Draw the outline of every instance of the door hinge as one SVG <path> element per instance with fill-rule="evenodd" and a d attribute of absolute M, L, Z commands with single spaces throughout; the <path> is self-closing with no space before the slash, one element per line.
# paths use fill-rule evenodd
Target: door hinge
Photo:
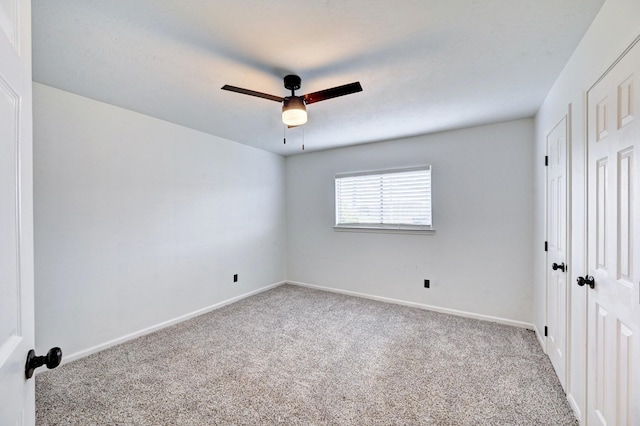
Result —
<path fill-rule="evenodd" d="M 546 240 L 544 243 L 544 251 L 547 252 L 548 250 L 548 243 Z"/>
<path fill-rule="evenodd" d="M 546 325 L 544 328 L 544 336 L 547 337 L 548 335 L 548 328 Z"/>
<path fill-rule="evenodd" d="M 545 157 L 545 166 L 548 166 L 549 159 L 548 155 L 546 156 Z"/>

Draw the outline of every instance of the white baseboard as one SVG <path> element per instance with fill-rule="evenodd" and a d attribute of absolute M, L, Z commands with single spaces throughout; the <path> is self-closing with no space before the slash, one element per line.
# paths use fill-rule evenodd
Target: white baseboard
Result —
<path fill-rule="evenodd" d="M 364 298 L 418 308 L 431 311 L 487 321 L 533 330 L 536 329 L 534 325 L 529 323 L 502 318 L 451 309 L 396 299 L 356 292 L 333 288 L 320 286 L 301 282 L 291 281 L 287 281 L 288 284 L 311 288 L 326 291 Z"/>
<path fill-rule="evenodd" d="M 456 310 L 390 298 L 350 291 L 293 281 L 281 281 L 217 303 L 212 305 L 186 314 L 120 337 L 94 346 L 90 348 L 63 356 L 62 365 L 101 351 L 111 347 L 154 332 L 178 323 L 212 311 L 246 298 L 285 284 L 289 284 L 353 296 L 413 307 L 448 314 L 504 324 L 534 330 L 540 341 L 540 334 L 533 324 L 480 314 Z M 544 347 L 542 340 L 540 344 Z"/>
<path fill-rule="evenodd" d="M 580 426 L 581 425 L 585 424 L 582 418 L 581 412 L 577 403 L 573 397 L 573 395 L 569 393 L 568 395 L 567 393 L 567 399 L 569 403 L 569 404 L 573 411 L 576 418 L 579 422 Z"/>
<path fill-rule="evenodd" d="M 287 281 L 281 281 L 226 300 L 220 302 L 215 304 L 186 314 L 178 317 L 143 329 L 109 341 L 100 344 L 84 350 L 68 355 L 65 354 L 61 364 L 65 364 L 98 352 L 108 348 L 125 342 L 154 332 L 178 323 L 215 310 L 243 299 L 263 292 L 287 283 Z"/>
<path fill-rule="evenodd" d="M 538 329 L 534 324 L 534 330 L 538 341 L 544 353 L 546 354 L 546 340 L 542 333 L 538 330 Z"/>

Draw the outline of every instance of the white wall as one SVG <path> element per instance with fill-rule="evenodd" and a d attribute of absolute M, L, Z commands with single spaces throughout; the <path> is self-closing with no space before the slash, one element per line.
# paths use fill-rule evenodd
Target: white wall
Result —
<path fill-rule="evenodd" d="M 542 161 L 546 151 L 546 136 L 567 111 L 569 103 L 573 111 L 571 125 L 572 141 L 570 166 L 572 173 L 571 195 L 572 255 L 569 261 L 570 269 L 569 287 L 570 291 L 569 321 L 572 339 L 569 351 L 569 379 L 567 383 L 567 397 L 580 418 L 585 408 L 586 302 L 586 290 L 575 285 L 576 276 L 586 275 L 585 182 L 586 92 L 640 33 L 640 0 L 607 0 L 551 90 L 536 116 L 535 158 L 534 179 L 536 191 L 535 198 L 534 263 L 534 290 L 535 326 L 540 332 L 545 326 L 545 254 L 541 249 L 545 236 L 545 172 Z"/>
<path fill-rule="evenodd" d="M 282 157 L 173 124 L 35 83 L 34 88 L 34 132 L 36 319 L 37 353 L 45 353 L 51 346 L 60 346 L 67 357 L 86 353 L 107 343 L 281 281 L 285 279 L 285 171 Z M 239 282 L 233 283 L 233 274 L 239 274 Z"/>
<path fill-rule="evenodd" d="M 296 282 L 487 316 L 531 324 L 532 319 L 532 181 L 533 119 L 515 121 L 443 133 L 293 156 L 286 159 L 287 204 L 288 280 Z M 435 235 L 391 234 L 334 231 L 334 173 L 410 166 L 432 164 Z M 423 279 L 431 279 L 431 289 L 423 288 Z"/>

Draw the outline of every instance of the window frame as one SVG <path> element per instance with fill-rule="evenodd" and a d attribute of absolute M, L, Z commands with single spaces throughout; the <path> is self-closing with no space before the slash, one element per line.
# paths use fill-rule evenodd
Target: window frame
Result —
<path fill-rule="evenodd" d="M 334 176 L 334 212 L 333 227 L 334 231 L 361 232 L 390 233 L 432 234 L 436 232 L 433 225 L 433 167 L 429 163 L 424 165 L 395 168 L 382 169 L 354 172 L 336 173 Z M 431 225 L 391 224 L 373 224 L 369 223 L 357 224 L 356 223 L 342 224 L 338 223 L 338 204 L 337 181 L 341 178 L 370 175 L 380 175 L 416 171 L 427 170 L 429 173 L 429 193 Z"/>

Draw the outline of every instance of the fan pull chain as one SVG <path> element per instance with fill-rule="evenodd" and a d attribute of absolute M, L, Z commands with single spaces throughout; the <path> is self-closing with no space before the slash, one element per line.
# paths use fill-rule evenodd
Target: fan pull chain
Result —
<path fill-rule="evenodd" d="M 305 137 L 305 133 L 304 128 L 303 126 L 302 133 L 303 131 L 302 136 L 302 151 L 304 151 L 305 147 L 304 143 Z"/>
<path fill-rule="evenodd" d="M 284 144 L 286 144 L 286 125 L 283 125 L 283 136 Z"/>

